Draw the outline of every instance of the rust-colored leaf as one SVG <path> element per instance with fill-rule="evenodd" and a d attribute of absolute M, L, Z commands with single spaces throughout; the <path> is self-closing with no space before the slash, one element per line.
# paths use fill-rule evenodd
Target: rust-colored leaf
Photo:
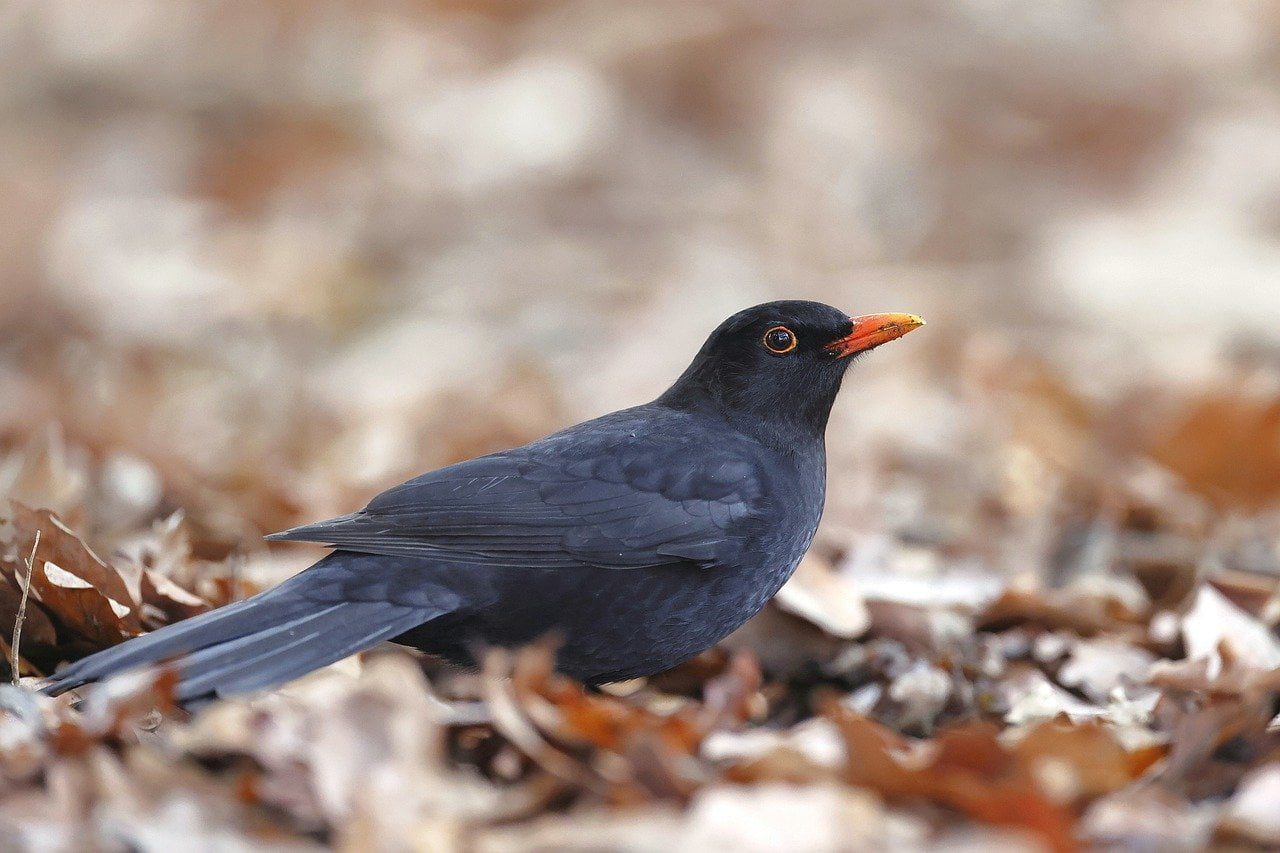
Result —
<path fill-rule="evenodd" d="M 1049 776 L 1052 784 L 1061 784 L 1060 790 L 1074 799 L 1089 800 L 1124 787 L 1148 769 L 1165 752 L 1162 747 L 1144 749 L 1136 755 L 1123 748 L 1100 723 L 1090 721 L 1073 724 L 1049 721 L 1037 725 L 1023 736 L 1010 750 L 1022 765 L 1038 775 Z"/>
<path fill-rule="evenodd" d="M 37 528 L 41 533 L 32 580 L 32 590 L 47 610 L 69 627 L 91 641 L 105 645 L 113 644 L 143 632 L 135 598 L 117 571 L 102 560 L 73 532 L 48 510 L 34 510 L 11 500 L 11 512 L 19 552 L 29 551 L 34 542 Z"/>
<path fill-rule="evenodd" d="M 1073 834 L 1074 812 L 1066 804 L 1055 802 L 1042 791 L 1033 774 L 1012 754 L 1004 750 L 996 740 L 997 728 L 986 724 L 964 726 L 941 733 L 934 743 L 936 753 L 931 760 L 920 761 L 918 756 L 908 764 L 897 757 L 905 752 L 906 742 L 878 724 L 829 701 L 824 712 L 838 726 L 845 740 L 849 758 L 845 776 L 849 783 L 873 790 L 896 802 L 924 799 L 954 808 L 979 821 L 996 825 L 1020 827 L 1034 832 L 1055 850 L 1075 849 Z"/>
<path fill-rule="evenodd" d="M 106 595 L 87 580 L 49 561 L 37 565 L 32 581 L 32 588 L 46 608 L 65 625 L 89 641 L 104 647 L 116 644 L 141 632 L 141 628 L 134 630 L 130 625 L 138 620 L 134 608 Z"/>

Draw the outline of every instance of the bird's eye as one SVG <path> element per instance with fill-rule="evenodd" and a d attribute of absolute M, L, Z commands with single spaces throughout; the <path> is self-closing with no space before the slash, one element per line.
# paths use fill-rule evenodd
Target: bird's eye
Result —
<path fill-rule="evenodd" d="M 780 355 L 789 353 L 795 349 L 798 342 L 794 333 L 785 326 L 776 326 L 766 331 L 763 338 L 763 344 L 770 352 Z"/>

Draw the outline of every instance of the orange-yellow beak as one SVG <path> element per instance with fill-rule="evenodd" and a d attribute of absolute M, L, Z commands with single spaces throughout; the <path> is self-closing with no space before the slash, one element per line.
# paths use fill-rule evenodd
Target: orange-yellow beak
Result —
<path fill-rule="evenodd" d="M 851 318 L 852 329 L 849 334 L 833 342 L 826 347 L 827 351 L 841 358 L 869 350 L 889 341 L 894 340 L 925 324 L 923 318 L 912 314 L 888 313 L 867 315 Z"/>

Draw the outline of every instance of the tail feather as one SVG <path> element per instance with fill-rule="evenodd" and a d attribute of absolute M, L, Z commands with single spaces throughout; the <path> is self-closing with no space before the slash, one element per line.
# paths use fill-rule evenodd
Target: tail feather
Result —
<path fill-rule="evenodd" d="M 335 604 L 296 618 L 272 625 L 235 639 L 205 647 L 179 659 L 181 681 L 178 688 L 179 699 L 196 694 L 219 684 L 219 676 L 241 671 L 245 667 L 274 653 L 284 655 L 298 646 L 316 640 L 321 631 L 324 619 L 345 605 Z"/>
<path fill-rule="evenodd" d="M 173 660 L 181 673 L 176 698 L 187 703 L 275 686 L 405 632 L 444 614 L 449 608 L 394 603 L 385 599 L 348 600 L 332 595 L 333 581 L 351 570 L 336 554 L 279 586 L 248 599 L 168 626 L 83 659 L 49 677 L 42 689 L 51 696 L 140 667 Z"/>
<path fill-rule="evenodd" d="M 82 659 L 56 673 L 47 680 L 43 690 L 50 695 L 55 695 L 121 672 L 170 660 L 231 641 L 260 629 L 263 623 L 290 616 L 289 605 L 300 606 L 306 602 L 274 602 L 263 597 L 253 597 L 165 627 Z"/>
<path fill-rule="evenodd" d="M 221 696 L 243 693 L 283 683 L 398 635 L 424 621 L 422 611 L 378 602 L 351 602 L 336 605 L 285 625 L 274 626 L 233 644 L 229 643 L 205 649 L 182 661 L 182 678 L 177 691 L 179 700 L 186 702 L 214 695 Z"/>

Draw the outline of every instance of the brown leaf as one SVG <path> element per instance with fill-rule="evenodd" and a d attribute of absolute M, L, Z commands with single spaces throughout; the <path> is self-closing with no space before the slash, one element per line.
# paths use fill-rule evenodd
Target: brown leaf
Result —
<path fill-rule="evenodd" d="M 136 601 L 118 572 L 98 557 L 83 541 L 48 510 L 34 510 L 11 500 L 12 520 L 17 533 L 16 542 L 19 553 L 29 552 L 38 528 L 41 534 L 32 581 L 32 590 L 47 609 L 85 637 L 99 643 L 112 644 L 143 632 Z M 49 571 L 46 564 L 53 564 L 53 571 Z"/>
<path fill-rule="evenodd" d="M 978 617 L 978 626 L 981 630 L 996 631 L 1012 626 L 1032 623 L 1052 630 L 1066 629 L 1084 636 L 1093 636 L 1103 631 L 1138 625 L 1143 621 L 1142 615 L 1133 612 L 1118 599 L 1088 595 L 1074 594 L 1069 590 L 1029 590 L 1009 588 Z"/>
<path fill-rule="evenodd" d="M 1036 774 L 1043 786 L 1059 786 L 1058 791 L 1075 799 L 1089 800 L 1120 789 L 1144 773 L 1164 754 L 1164 748 L 1157 746 L 1131 752 L 1123 748 L 1099 722 L 1065 724 L 1058 722 L 1044 722 L 1034 727 L 1010 749 L 1011 753 Z"/>
<path fill-rule="evenodd" d="M 715 696 L 711 706 L 700 711 L 686 702 L 659 711 L 645 706 L 642 702 L 588 693 L 579 684 L 552 671 L 550 647 L 544 644 L 518 653 L 508 692 L 490 680 L 490 701 L 497 727 L 534 761 L 561 779 L 607 790 L 609 798 L 619 802 L 636 802 L 651 799 L 688 799 L 704 774 L 692 760 L 711 726 L 718 726 L 744 712 L 757 671 L 749 658 L 742 658 L 722 676 L 720 685 L 710 689 Z M 499 654 L 491 654 L 488 669 L 494 675 Z"/>
<path fill-rule="evenodd" d="M 1013 755 L 1003 750 L 996 738 L 998 730 L 989 724 L 972 724 L 943 731 L 932 743 L 935 751 L 932 761 L 903 763 L 897 756 L 906 752 L 907 742 L 877 723 L 848 711 L 832 700 L 823 710 L 842 732 L 849 758 L 844 777 L 852 785 L 869 788 L 894 801 L 926 799 L 958 810 L 979 821 L 1002 826 L 1022 827 L 1038 834 L 1053 850 L 1072 850 L 1076 846 L 1072 837 L 1073 813 L 1066 805 L 1052 801 L 1041 789 L 1034 775 Z"/>
<path fill-rule="evenodd" d="M 141 587 L 143 603 L 157 608 L 164 614 L 168 622 L 179 621 L 213 609 L 213 605 L 154 570 L 145 569 L 141 576 Z"/>
<path fill-rule="evenodd" d="M 140 625 L 136 630 L 131 627 L 139 619 L 134 609 L 104 594 L 85 579 L 48 560 L 36 568 L 32 581 L 32 588 L 46 608 L 65 625 L 92 642 L 104 647 L 117 644 L 132 636 L 142 633 Z"/>
<path fill-rule="evenodd" d="M 21 643 L 24 653 L 34 648 L 46 648 L 54 646 L 57 641 L 55 628 L 45 611 L 29 597 L 22 630 Z M 17 580 L 11 581 L 6 577 L 0 577 L 0 638 L 7 640 L 12 637 L 15 619 L 21 599 L 21 590 L 16 584 L 25 578 L 26 568 L 24 564 L 19 570 L 20 574 Z"/>

